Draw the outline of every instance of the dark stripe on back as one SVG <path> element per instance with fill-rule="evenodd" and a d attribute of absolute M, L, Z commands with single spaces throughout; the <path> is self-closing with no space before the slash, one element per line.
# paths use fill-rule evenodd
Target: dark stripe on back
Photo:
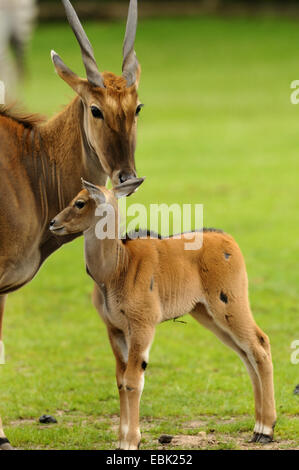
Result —
<path fill-rule="evenodd" d="M 132 231 L 133 232 L 126 233 L 126 238 L 121 240 L 123 244 L 125 244 L 129 241 L 139 239 L 145 239 L 149 238 L 162 240 L 165 239 L 172 238 L 179 235 L 182 235 L 190 233 L 197 233 L 201 232 L 205 233 L 210 232 L 220 233 L 224 233 L 224 231 L 220 229 L 212 228 L 204 228 L 201 230 L 195 230 L 183 232 L 176 234 L 170 235 L 169 237 L 165 237 L 160 234 L 150 230 L 142 229 L 136 232 Z"/>
<path fill-rule="evenodd" d="M 128 233 L 126 233 L 126 238 L 122 240 L 123 245 L 129 241 L 139 239 L 145 239 L 149 238 L 156 239 L 162 239 L 161 235 L 153 231 L 152 231 L 145 229 L 141 229 L 137 231 L 132 231 Z"/>

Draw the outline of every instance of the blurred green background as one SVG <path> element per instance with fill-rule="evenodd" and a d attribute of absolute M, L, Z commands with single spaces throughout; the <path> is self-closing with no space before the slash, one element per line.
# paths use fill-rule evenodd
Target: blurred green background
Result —
<path fill-rule="evenodd" d="M 145 106 L 140 117 L 136 158 L 138 174 L 148 178 L 142 188 L 130 202 L 153 203 L 204 203 L 204 225 L 221 228 L 234 236 L 243 251 L 248 267 L 251 305 L 257 323 L 271 338 L 278 417 L 275 448 L 299 448 L 299 396 L 292 393 L 299 380 L 299 365 L 291 364 L 291 342 L 299 338 L 298 277 L 298 179 L 299 107 L 290 103 L 291 82 L 299 77 L 299 23 L 293 18 L 201 16 L 143 19 L 139 22 L 136 50 L 143 69 L 139 95 Z M 82 238 L 64 247 L 47 261 L 35 279 L 23 289 L 9 296 L 5 317 L 4 332 L 8 363 L 1 367 L 0 393 L 1 403 L 0 410 L 8 436 L 15 446 L 27 449 L 116 448 L 118 397 L 114 377 L 114 362 L 104 327 L 91 304 L 92 281 L 85 274 Z M 187 324 L 169 322 L 158 327 L 152 350 L 141 407 L 143 439 L 141 448 L 158 448 L 157 439 L 161 433 L 196 436 L 199 430 L 208 434 L 199 447 L 212 449 L 255 448 L 246 442 L 254 425 L 253 396 L 247 372 L 238 357 L 192 319 L 186 316 Z M 28 54 L 28 75 L 22 95 L 26 108 L 51 116 L 73 97 L 73 93 L 55 73 L 50 58 L 50 50 L 55 49 L 73 70 L 84 75 L 78 46 L 70 29 L 65 22 L 37 25 Z M 121 49 L 125 24 L 124 20 L 84 23 L 101 69 L 121 73 Z M 36 422 L 43 413 L 53 414 L 58 420 L 58 425 L 42 426 Z"/>

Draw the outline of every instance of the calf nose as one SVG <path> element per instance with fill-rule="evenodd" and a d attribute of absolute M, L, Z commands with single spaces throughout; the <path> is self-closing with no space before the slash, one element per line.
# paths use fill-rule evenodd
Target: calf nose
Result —
<path fill-rule="evenodd" d="M 136 177 L 136 173 L 134 172 L 135 173 L 130 172 L 126 172 L 124 171 L 119 173 L 119 182 L 122 183 L 126 182 L 128 180 L 132 179 Z"/>
<path fill-rule="evenodd" d="M 54 226 L 55 222 L 56 222 L 54 218 L 50 223 L 50 227 Z"/>

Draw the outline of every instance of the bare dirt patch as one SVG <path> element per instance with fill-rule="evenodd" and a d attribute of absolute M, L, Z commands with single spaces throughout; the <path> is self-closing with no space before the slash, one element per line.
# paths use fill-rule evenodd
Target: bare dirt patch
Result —
<path fill-rule="evenodd" d="M 183 435 L 175 436 L 171 442 L 171 446 L 189 449 L 199 449 L 205 447 L 212 446 L 216 444 L 216 440 L 214 434 L 208 434 L 203 431 L 195 435 Z"/>
<path fill-rule="evenodd" d="M 169 444 L 160 444 L 158 440 L 160 436 L 159 432 L 152 432 L 157 427 L 162 427 L 163 423 L 167 422 L 167 419 L 160 419 L 149 417 L 142 417 L 141 422 L 142 442 L 141 449 L 160 449 L 171 450 L 182 449 L 186 450 L 223 449 L 256 450 L 281 450 L 286 449 L 295 450 L 299 450 L 298 442 L 291 440 L 284 440 L 277 438 L 274 442 L 267 444 L 249 443 L 252 433 L 248 431 L 243 431 L 238 433 L 220 432 L 212 429 L 213 425 L 230 424 L 234 422 L 240 422 L 246 418 L 246 415 L 230 417 L 225 416 L 221 418 L 210 415 L 201 415 L 199 420 L 187 421 L 181 424 L 181 433 L 174 435 Z M 116 446 L 118 432 L 119 420 L 119 415 L 86 416 L 80 413 L 75 416 L 79 417 L 82 426 L 107 426 L 113 433 Z M 22 426 L 30 426 L 34 425 L 41 429 L 45 429 L 54 425 L 40 425 L 37 419 L 20 419 L 12 421 L 8 424 L 13 427 Z M 69 417 L 65 411 L 57 410 L 56 414 L 63 422 L 63 426 L 73 426 L 77 421 L 71 413 Z M 35 449 L 43 449 L 48 448 L 43 446 L 39 446 Z M 292 418 L 298 418 L 298 416 L 292 416 Z M 205 431 L 200 429 L 205 428 Z"/>
<path fill-rule="evenodd" d="M 219 449 L 224 448 L 229 449 L 252 450 L 273 450 L 271 449 L 279 450 L 286 449 L 295 450 L 299 450 L 299 446 L 295 441 L 289 440 L 278 440 L 265 445 L 254 443 L 250 443 L 251 433 L 240 433 L 239 437 L 234 436 L 222 433 L 207 433 L 202 431 L 195 435 L 178 435 L 174 436 L 170 444 L 159 447 L 162 449 L 173 449 L 177 448 L 186 449 Z"/>
<path fill-rule="evenodd" d="M 187 429 L 197 429 L 203 427 L 207 425 L 207 421 L 203 420 L 192 420 L 194 421 L 187 422 L 183 424 L 183 427 Z"/>
<path fill-rule="evenodd" d="M 186 429 L 197 429 L 202 427 L 206 427 L 209 423 L 213 422 L 217 422 L 217 424 L 230 424 L 234 422 L 239 422 L 243 420 L 249 416 L 245 415 L 237 416 L 225 417 L 221 417 L 213 415 L 201 415 L 199 420 L 194 420 L 183 423 L 183 428 Z"/>
<path fill-rule="evenodd" d="M 9 426 L 16 427 L 26 425 L 38 424 L 38 420 L 34 419 L 27 419 L 19 418 L 18 420 L 14 420 L 9 422 Z"/>

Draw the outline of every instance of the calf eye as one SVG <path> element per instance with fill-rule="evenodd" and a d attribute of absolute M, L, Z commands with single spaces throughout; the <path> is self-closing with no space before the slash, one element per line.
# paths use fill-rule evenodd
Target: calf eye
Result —
<path fill-rule="evenodd" d="M 75 202 L 75 206 L 80 209 L 82 209 L 85 205 L 87 203 L 83 202 L 85 201 L 79 200 Z"/>
<path fill-rule="evenodd" d="M 95 106 L 91 106 L 91 111 L 93 116 L 96 118 L 100 119 L 104 119 L 103 113 L 102 112 L 99 108 Z"/>
<path fill-rule="evenodd" d="M 141 110 L 144 105 L 145 104 L 139 104 L 136 109 L 136 116 L 138 116 Z"/>

